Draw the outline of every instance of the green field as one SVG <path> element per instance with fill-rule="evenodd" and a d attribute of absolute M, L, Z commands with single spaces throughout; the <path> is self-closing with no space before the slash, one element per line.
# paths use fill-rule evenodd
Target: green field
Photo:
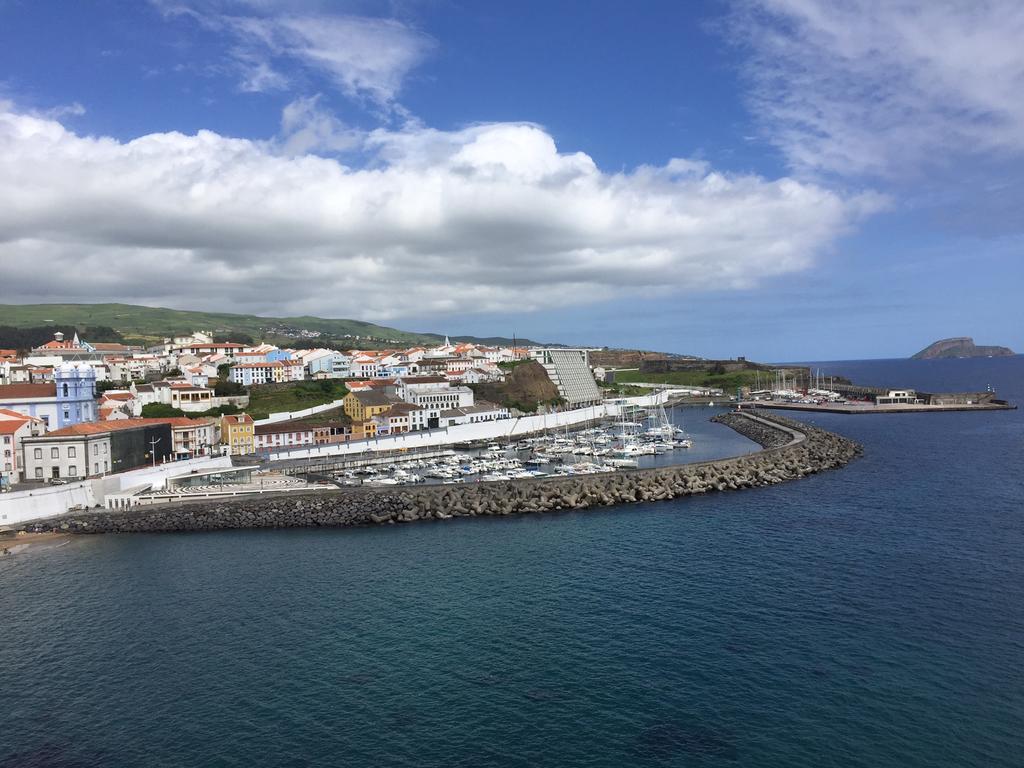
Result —
<path fill-rule="evenodd" d="M 284 387 L 249 387 L 250 404 L 244 411 L 256 420 L 266 418 L 271 413 L 302 410 L 312 407 L 326 404 L 344 397 L 348 390 L 342 382 L 335 380 L 300 382 Z"/>
<path fill-rule="evenodd" d="M 646 373 L 638 371 L 622 371 L 614 373 L 616 383 L 640 382 L 683 386 L 719 388 L 729 393 L 740 387 L 752 387 L 756 386 L 758 371 L 746 370 L 716 374 L 706 370 L 701 371 L 679 371 L 668 373 Z M 760 379 L 763 385 L 770 381 L 771 372 L 760 371 Z"/>
<path fill-rule="evenodd" d="M 287 338 L 286 329 L 298 329 L 321 332 L 323 340 L 334 339 L 339 340 L 357 336 L 392 341 L 405 345 L 441 343 L 444 337 L 438 334 L 409 332 L 350 319 L 330 319 L 308 316 L 275 318 L 241 314 L 204 312 L 112 303 L 108 304 L 30 304 L 22 305 L 0 304 L 0 324 L 22 328 L 58 324 L 82 327 L 87 325 L 112 327 L 126 337 L 158 340 L 166 336 L 208 331 L 215 334 L 244 333 L 256 339 Z M 476 337 L 452 337 L 453 340 L 485 343 L 503 343 L 510 341 L 499 337 L 480 339 Z M 529 340 L 521 339 L 523 344 L 533 344 Z"/>
<path fill-rule="evenodd" d="M 646 395 L 651 393 L 651 389 L 647 387 L 636 386 L 626 383 L 620 382 L 614 383 L 598 382 L 598 385 L 606 396 L 612 396 L 633 397 Z"/>

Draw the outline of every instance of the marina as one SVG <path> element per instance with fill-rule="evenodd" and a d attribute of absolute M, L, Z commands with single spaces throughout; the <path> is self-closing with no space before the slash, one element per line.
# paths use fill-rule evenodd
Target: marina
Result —
<path fill-rule="evenodd" d="M 390 461 L 382 460 L 330 473 L 329 478 L 340 487 L 488 482 L 549 477 L 561 477 L 607 473 L 625 469 L 645 468 L 685 462 L 685 455 L 695 444 L 682 425 L 682 410 L 657 405 L 647 409 L 635 408 L 623 412 L 620 418 L 603 420 L 596 425 L 574 430 L 565 427 L 522 439 L 460 445 L 455 449 L 433 451 L 427 456 L 414 453 L 392 455 Z M 297 474 L 302 472 L 301 466 L 289 469 Z"/>

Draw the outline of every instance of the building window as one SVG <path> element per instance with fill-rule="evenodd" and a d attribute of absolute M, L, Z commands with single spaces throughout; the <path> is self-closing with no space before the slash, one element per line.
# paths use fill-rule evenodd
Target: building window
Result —
<path fill-rule="evenodd" d="M 38 480 L 43 478 L 43 469 L 40 467 L 36 467 L 35 470 L 35 476 Z"/>
<path fill-rule="evenodd" d="M 68 475 L 71 476 L 77 476 L 77 469 L 76 465 L 69 465 L 68 471 Z"/>
<path fill-rule="evenodd" d="M 51 449 L 51 459 L 59 459 L 59 449 L 55 447 Z"/>
<path fill-rule="evenodd" d="M 69 396 L 69 387 L 67 383 L 62 384 L 62 394 L 64 398 L 68 398 Z"/>
<path fill-rule="evenodd" d="M 42 449 L 37 447 L 34 451 L 34 457 L 37 461 L 42 459 Z"/>
<path fill-rule="evenodd" d="M 108 447 L 107 444 L 104 443 L 102 446 L 103 454 L 106 455 L 108 451 Z"/>
<path fill-rule="evenodd" d="M 99 453 L 99 444 L 93 444 L 93 454 L 96 455 Z"/>
<path fill-rule="evenodd" d="M 76 456 L 76 448 L 73 446 L 69 446 L 68 449 L 68 457 L 71 458 L 75 458 Z"/>
<path fill-rule="evenodd" d="M 99 474 L 99 463 L 97 462 L 98 463 L 94 463 L 94 472 L 95 474 Z"/>

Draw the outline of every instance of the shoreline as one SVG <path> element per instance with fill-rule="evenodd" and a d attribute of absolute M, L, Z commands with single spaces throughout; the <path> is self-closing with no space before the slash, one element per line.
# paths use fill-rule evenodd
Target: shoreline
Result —
<path fill-rule="evenodd" d="M 72 534 L 64 532 L 56 532 L 52 531 L 38 532 L 19 531 L 12 537 L 0 537 L 0 557 L 12 556 L 38 550 L 55 548 L 71 540 Z"/>
<path fill-rule="evenodd" d="M 252 528 L 339 527 L 404 523 L 422 520 L 444 520 L 456 517 L 497 516 L 595 508 L 771 485 L 844 466 L 863 453 L 860 444 L 813 426 L 772 415 L 729 412 L 714 419 L 762 446 L 760 452 L 696 463 L 587 476 L 550 479 L 513 480 L 490 483 L 361 489 L 344 492 L 318 490 L 242 498 L 225 499 L 77 513 L 25 525 L 26 530 L 73 534 L 198 531 Z"/>

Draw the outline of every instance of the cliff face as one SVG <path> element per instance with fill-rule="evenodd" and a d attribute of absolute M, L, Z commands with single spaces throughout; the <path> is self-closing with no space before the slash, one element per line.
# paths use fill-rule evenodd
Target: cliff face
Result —
<path fill-rule="evenodd" d="M 1010 348 L 999 346 L 977 346 L 971 337 L 956 337 L 940 340 L 935 342 L 913 356 L 912 359 L 925 359 L 998 356 L 1010 356 L 1015 354 Z"/>

